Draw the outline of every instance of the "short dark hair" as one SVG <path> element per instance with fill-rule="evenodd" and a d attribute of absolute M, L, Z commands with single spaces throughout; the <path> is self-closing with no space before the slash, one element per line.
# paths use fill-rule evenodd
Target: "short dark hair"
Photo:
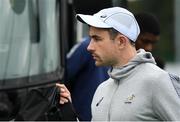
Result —
<path fill-rule="evenodd" d="M 108 29 L 107 29 L 110 36 L 110 39 L 114 40 L 116 36 L 117 36 L 119 32 L 116 30 L 112 28 Z"/>
<path fill-rule="evenodd" d="M 115 38 L 118 34 L 119 33 L 121 32 L 119 32 L 113 28 L 109 28 L 111 29 L 108 29 L 108 32 L 110 36 L 110 39 L 114 40 Z M 134 46 L 135 46 L 135 42 L 134 42 L 130 39 L 128 38 L 131 45 Z"/>
<path fill-rule="evenodd" d="M 135 17 L 139 25 L 141 33 L 143 33 L 147 32 L 151 33 L 155 35 L 159 35 L 160 33 L 160 24 L 158 18 L 154 15 L 153 14 L 144 12 L 145 13 L 141 13 L 135 14 Z"/>

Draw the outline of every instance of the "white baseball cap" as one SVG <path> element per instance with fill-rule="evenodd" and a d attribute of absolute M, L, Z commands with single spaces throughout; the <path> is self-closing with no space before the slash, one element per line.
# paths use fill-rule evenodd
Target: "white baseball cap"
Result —
<path fill-rule="evenodd" d="M 113 8 L 109 8 L 103 9 L 97 13 L 93 15 L 89 15 L 77 14 L 76 16 L 78 20 L 91 26 L 99 28 L 113 28 L 119 32 L 126 36 L 134 42 L 135 42 L 140 32 L 139 26 L 133 14 L 129 11 L 123 8 L 119 7 L 111 7 Z"/>

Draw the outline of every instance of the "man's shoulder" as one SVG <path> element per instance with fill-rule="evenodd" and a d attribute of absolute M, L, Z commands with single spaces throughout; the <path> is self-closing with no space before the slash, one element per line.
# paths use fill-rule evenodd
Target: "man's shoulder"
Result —
<path fill-rule="evenodd" d="M 149 73 L 147 74 L 157 75 L 155 76 L 162 74 L 167 74 L 167 72 L 156 65 L 151 63 L 143 63 L 145 64 L 141 64 L 139 70 L 141 72 L 143 72 L 143 74 Z"/>
<path fill-rule="evenodd" d="M 103 82 L 98 86 L 97 90 L 100 90 L 105 89 L 110 87 L 114 84 L 114 80 L 111 78 L 108 79 Z"/>
<path fill-rule="evenodd" d="M 166 82 L 168 80 L 170 80 L 168 73 L 168 72 L 160 68 L 154 64 L 148 63 L 147 63 L 140 65 L 140 66 L 136 72 L 137 75 L 140 75 L 138 76 L 142 78 L 140 79 L 147 82 L 143 82 L 145 83 L 156 84 L 160 84 Z"/>

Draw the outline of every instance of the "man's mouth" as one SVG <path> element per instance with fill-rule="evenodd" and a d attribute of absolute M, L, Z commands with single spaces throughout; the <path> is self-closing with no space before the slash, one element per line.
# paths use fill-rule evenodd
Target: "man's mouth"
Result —
<path fill-rule="evenodd" d="M 94 54 L 92 54 L 93 59 L 96 60 L 98 59 L 98 56 Z"/>

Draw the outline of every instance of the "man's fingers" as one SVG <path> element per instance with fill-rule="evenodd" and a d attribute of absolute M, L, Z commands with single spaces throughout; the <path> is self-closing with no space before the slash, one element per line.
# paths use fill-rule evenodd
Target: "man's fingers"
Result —
<path fill-rule="evenodd" d="M 68 99 L 63 97 L 60 97 L 60 99 L 59 103 L 62 104 L 69 102 L 68 101 Z"/>
<path fill-rule="evenodd" d="M 58 83 L 55 85 L 60 88 L 60 97 L 63 97 L 70 100 L 71 102 L 71 95 L 69 91 L 64 84 L 60 84 Z M 61 101 L 61 100 L 60 99 L 60 101 Z"/>
<path fill-rule="evenodd" d="M 60 92 L 60 96 L 67 98 L 70 96 L 67 92 Z"/>
<path fill-rule="evenodd" d="M 63 84 L 56 83 L 56 87 L 57 86 L 60 88 L 64 88 L 66 86 Z"/>
<path fill-rule="evenodd" d="M 68 90 L 64 84 L 60 84 L 58 83 L 55 85 L 60 87 L 62 92 L 68 92 L 70 94 L 69 90 Z"/>

